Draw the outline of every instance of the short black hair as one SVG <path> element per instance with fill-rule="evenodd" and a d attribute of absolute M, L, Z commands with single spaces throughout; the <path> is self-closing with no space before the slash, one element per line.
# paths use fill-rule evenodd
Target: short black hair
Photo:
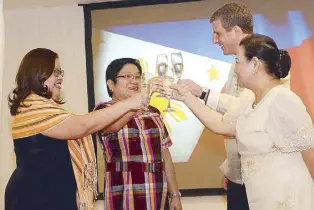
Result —
<path fill-rule="evenodd" d="M 108 66 L 106 70 L 106 85 L 108 81 L 111 80 L 116 84 L 117 80 L 117 77 L 122 68 L 127 64 L 132 64 L 136 66 L 141 74 L 142 74 L 142 68 L 139 61 L 137 59 L 129 58 L 120 58 L 112 61 Z M 112 97 L 112 93 L 107 84 L 107 90 L 110 97 Z"/>
<path fill-rule="evenodd" d="M 244 46 L 245 55 L 248 60 L 250 60 L 254 57 L 259 59 L 264 62 L 264 63 L 268 69 L 269 73 L 275 75 L 279 79 L 288 76 L 291 66 L 291 59 L 289 54 L 286 50 L 282 50 L 278 49 L 276 42 L 271 38 L 267 36 L 258 34 L 254 34 L 246 37 L 240 42 L 240 46 Z"/>

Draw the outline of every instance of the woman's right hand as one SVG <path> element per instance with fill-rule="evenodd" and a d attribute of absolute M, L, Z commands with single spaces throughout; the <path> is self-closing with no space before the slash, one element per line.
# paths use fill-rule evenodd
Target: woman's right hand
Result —
<path fill-rule="evenodd" d="M 149 95 L 145 95 L 142 93 L 136 93 L 136 94 L 132 96 L 127 99 L 126 100 L 128 105 L 131 110 L 134 110 L 145 109 L 145 106 L 146 108 L 149 102 Z"/>
<path fill-rule="evenodd" d="M 186 86 L 191 93 L 195 96 L 199 98 L 200 97 L 202 92 L 202 88 L 197 84 L 193 81 L 189 79 L 181 79 L 179 82 L 179 84 L 183 85 L 187 85 Z"/>

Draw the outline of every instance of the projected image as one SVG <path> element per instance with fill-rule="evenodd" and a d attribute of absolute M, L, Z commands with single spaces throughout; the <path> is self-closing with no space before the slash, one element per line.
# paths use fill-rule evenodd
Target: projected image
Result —
<path fill-rule="evenodd" d="M 106 101 L 110 100 L 105 85 L 105 72 L 106 68 L 111 61 L 117 58 L 126 57 L 132 57 L 140 60 L 143 70 L 150 72 L 155 76 L 158 76 L 156 70 L 156 60 L 158 54 L 165 54 L 168 58 L 168 65 L 171 66 L 171 53 L 181 52 L 184 65 L 182 79 L 190 78 L 201 86 L 209 88 L 216 91 L 221 91 L 224 86 L 228 76 L 231 66 L 234 61 L 234 56 L 224 56 L 219 46 L 212 43 L 212 27 L 208 19 L 182 21 L 131 25 L 111 27 L 102 30 L 95 35 L 93 33 L 95 92 L 95 100 L 96 104 L 102 101 Z M 155 106 L 161 111 L 174 145 L 170 149 L 175 162 L 185 162 L 189 159 L 204 128 L 201 124 L 187 108 L 181 102 L 171 101 L 171 106 L 175 112 L 162 112 L 168 107 L 167 99 L 154 96 L 151 101 L 151 105 Z M 312 33 L 304 18 L 302 11 L 287 11 L 285 21 L 280 23 L 271 21 L 267 17 L 260 14 L 254 14 L 254 32 L 264 34 L 270 36 L 278 43 L 279 48 L 288 50 L 293 60 L 292 67 L 292 71 L 300 71 L 295 69 L 300 67 L 298 63 L 299 59 L 298 52 L 306 47 L 310 41 L 305 41 L 311 39 Z M 308 56 L 311 54 L 306 53 L 302 58 Z M 295 75 L 297 77 L 301 75 Z"/>
<path fill-rule="evenodd" d="M 111 100 L 107 92 L 105 75 L 108 64 L 115 59 L 125 57 L 131 57 L 139 60 L 144 72 L 149 72 L 149 75 L 158 76 L 156 69 L 157 57 L 160 53 L 166 55 L 168 60 L 168 67 L 172 67 L 171 53 L 182 53 L 183 67 L 182 79 L 190 78 L 201 86 L 206 87 L 218 92 L 224 89 L 231 66 L 235 60 L 235 56 L 229 56 L 223 55 L 221 47 L 212 43 L 213 35 L 212 26 L 208 18 L 217 9 L 208 4 L 208 10 L 203 10 L 195 4 L 194 10 L 195 15 L 191 16 L 187 14 L 182 5 L 165 6 L 157 11 L 155 7 L 143 7 L 123 9 L 92 11 L 92 39 L 95 104 Z M 170 107 L 173 111 L 164 112 L 168 107 L 167 98 L 154 95 L 150 103 L 159 109 L 170 134 L 173 144 L 169 149 L 172 155 L 179 185 L 181 189 L 222 188 L 223 175 L 220 168 L 226 157 L 224 137 L 215 134 L 204 128 L 185 105 L 179 102 L 171 100 Z M 313 70 L 314 64 L 312 59 L 314 50 L 313 39 L 314 24 L 311 11 L 296 3 L 295 6 L 283 7 L 276 1 L 281 9 L 274 10 L 273 4 L 264 5 L 262 9 L 258 4 L 255 9 L 258 13 L 253 14 L 254 21 L 254 33 L 264 34 L 273 38 L 279 47 L 288 51 L 292 59 L 291 76 L 291 89 L 302 98 L 309 112 L 313 115 L 313 101 L 311 97 Z M 98 141 L 97 149 L 99 184 L 99 190 L 101 193 L 104 185 L 105 164 L 103 151 Z M 166 13 L 162 16 L 158 13 L 162 10 Z M 130 18 L 126 18 L 129 14 Z"/>
<path fill-rule="evenodd" d="M 157 70 L 157 58 L 158 54 L 162 54 L 166 56 L 168 67 L 168 73 L 171 73 L 173 53 L 178 53 L 182 54 L 183 68 L 181 79 L 191 79 L 200 85 L 216 91 L 221 91 L 227 79 L 233 58 L 227 56 L 223 59 L 213 59 L 212 57 L 223 57 L 221 49 L 211 43 L 212 37 L 212 29 L 208 19 L 200 20 L 161 23 L 138 25 L 122 26 L 110 28 L 101 32 L 96 57 L 94 52 L 95 99 L 97 103 L 110 100 L 105 84 L 106 84 L 105 71 L 109 63 L 116 58 L 129 57 L 138 59 L 142 65 L 143 72 L 149 72 L 156 77 L 159 76 Z M 166 125 L 173 143 L 170 149 L 174 162 L 186 162 L 191 155 L 199 139 L 204 127 L 192 113 L 183 103 L 171 100 L 170 107 L 173 110 L 166 112 L 168 105 L 168 99 L 164 97 L 157 97 L 155 93 L 151 100 L 151 105 L 159 109 Z M 194 35 L 196 43 L 188 43 Z M 195 36 L 195 32 L 200 35 Z"/>

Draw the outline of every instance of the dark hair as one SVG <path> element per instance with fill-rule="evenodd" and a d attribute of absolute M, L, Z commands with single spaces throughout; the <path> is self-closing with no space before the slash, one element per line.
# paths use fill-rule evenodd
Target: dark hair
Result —
<path fill-rule="evenodd" d="M 116 59 L 111 62 L 108 66 L 106 70 L 106 84 L 108 80 L 112 80 L 115 85 L 117 81 L 117 77 L 122 68 L 127 64 L 132 64 L 136 66 L 141 74 L 142 74 L 142 69 L 140 65 L 140 63 L 137 59 L 129 58 L 119 58 L 121 59 Z M 107 90 L 109 94 L 110 97 L 112 97 L 112 93 L 107 84 Z"/>
<path fill-rule="evenodd" d="M 27 96 L 33 92 L 34 93 L 48 99 L 52 97 L 51 91 L 49 91 L 48 87 L 43 84 L 52 74 L 54 70 L 55 66 L 55 61 L 58 57 L 58 54 L 48 49 L 42 48 L 38 48 L 32 50 L 26 54 L 22 60 L 20 65 L 15 79 L 16 87 L 9 95 L 8 97 L 10 112 L 12 116 L 18 114 L 18 108 L 23 105 L 22 103 Z M 61 101 L 57 101 L 55 102 L 61 103 Z M 13 97 L 10 96 L 13 92 Z"/>
<path fill-rule="evenodd" d="M 273 39 L 267 36 L 258 34 L 254 34 L 246 37 L 240 42 L 240 46 L 243 46 L 245 51 L 245 56 L 250 60 L 255 57 L 263 61 L 267 67 L 270 73 L 274 75 L 279 79 L 284 78 L 288 75 L 291 67 L 291 59 L 289 54 L 287 51 L 278 49 L 277 45 Z"/>
<path fill-rule="evenodd" d="M 229 3 L 224 5 L 213 13 L 210 19 L 211 23 L 216 20 L 220 19 L 223 27 L 227 30 L 229 30 L 233 27 L 235 26 L 239 26 L 242 30 L 245 33 L 252 34 L 253 32 L 253 16 L 247 6 L 244 5 L 239 3 Z"/>

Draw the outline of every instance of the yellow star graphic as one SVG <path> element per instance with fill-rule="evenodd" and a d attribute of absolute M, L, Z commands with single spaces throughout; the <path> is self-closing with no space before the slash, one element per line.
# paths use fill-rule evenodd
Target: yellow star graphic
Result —
<path fill-rule="evenodd" d="M 208 72 L 210 76 L 210 81 L 213 81 L 214 79 L 218 80 L 219 78 L 219 70 L 215 69 L 216 68 L 212 65 L 210 69 L 209 68 Z"/>
<path fill-rule="evenodd" d="M 164 120 L 164 122 L 167 128 L 169 133 L 171 133 L 172 130 L 171 127 L 165 117 L 168 113 L 176 122 L 180 122 L 188 119 L 185 113 L 182 108 L 182 104 L 181 104 L 178 102 L 171 100 L 170 105 L 173 110 L 174 108 L 174 111 L 172 112 L 164 112 L 168 105 L 168 99 L 164 97 L 156 97 L 160 94 L 156 93 L 151 97 L 150 104 L 150 105 L 156 107 L 160 112 Z"/>
<path fill-rule="evenodd" d="M 148 64 L 144 59 L 140 58 L 138 60 L 140 63 L 141 68 L 142 66 L 142 72 L 145 72 L 149 71 Z"/>
<path fill-rule="evenodd" d="M 170 106 L 175 110 L 172 112 L 164 112 L 168 105 L 168 101 L 166 98 L 162 97 L 157 97 L 158 93 L 156 93 L 151 97 L 150 104 L 150 105 L 156 107 L 160 112 L 164 120 L 164 122 L 167 128 L 169 133 L 171 133 L 172 130 L 171 127 L 165 117 L 168 113 L 176 122 L 180 122 L 188 119 L 185 113 L 182 108 L 182 104 L 181 104 L 178 102 L 172 100 Z M 142 68 L 143 72 L 145 72 L 149 71 L 149 67 L 147 62 L 144 59 L 140 58 L 138 59 Z M 155 75 L 156 77 L 156 73 L 155 71 Z"/>

